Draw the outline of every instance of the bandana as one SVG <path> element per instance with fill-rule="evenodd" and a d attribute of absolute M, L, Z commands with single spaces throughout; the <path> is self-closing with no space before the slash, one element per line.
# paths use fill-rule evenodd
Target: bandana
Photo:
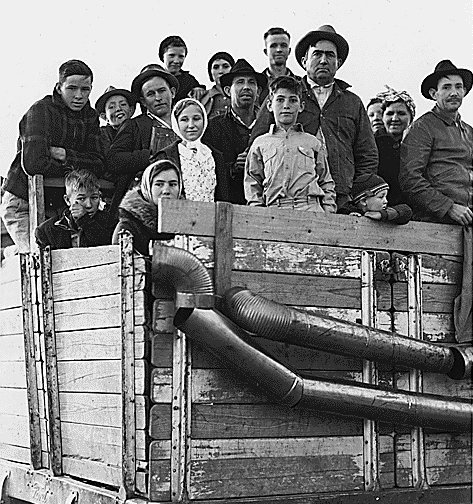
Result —
<path fill-rule="evenodd" d="M 386 91 L 378 93 L 375 97 L 382 100 L 384 104 L 389 104 L 400 100 L 404 102 L 409 111 L 411 115 L 411 119 L 413 120 L 415 116 L 415 112 L 416 108 L 413 100 L 411 96 L 405 91 L 401 91 L 399 92 L 387 85 L 385 85 Z"/>

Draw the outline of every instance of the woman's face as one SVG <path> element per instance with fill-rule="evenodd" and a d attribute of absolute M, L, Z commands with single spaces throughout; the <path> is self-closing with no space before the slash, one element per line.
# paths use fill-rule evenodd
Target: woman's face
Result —
<path fill-rule="evenodd" d="M 401 137 L 404 131 L 409 125 L 411 121 L 411 117 L 408 109 L 405 103 L 401 102 L 396 102 L 387 106 L 384 112 L 383 117 L 383 122 L 385 126 L 387 132 L 396 137 Z"/>
<path fill-rule="evenodd" d="M 382 121 L 383 113 L 381 103 L 377 102 L 370 105 L 367 110 L 368 117 L 370 122 L 373 133 L 379 129 L 383 127 L 383 119 Z"/>
<path fill-rule="evenodd" d="M 231 66 L 229 62 L 224 59 L 217 59 L 212 63 L 211 68 L 211 74 L 214 81 L 216 85 L 220 85 L 220 80 L 221 76 L 225 74 L 230 72 Z"/>
<path fill-rule="evenodd" d="M 155 205 L 157 205 L 160 198 L 170 199 L 179 199 L 179 180 L 178 175 L 174 169 L 168 169 L 160 172 L 153 178 L 151 186 L 151 192 L 152 200 Z"/>
<path fill-rule="evenodd" d="M 198 105 L 193 104 L 186 107 L 180 114 L 177 119 L 178 126 L 181 134 L 185 140 L 192 141 L 198 140 L 203 135 L 204 121 L 202 111 Z"/>

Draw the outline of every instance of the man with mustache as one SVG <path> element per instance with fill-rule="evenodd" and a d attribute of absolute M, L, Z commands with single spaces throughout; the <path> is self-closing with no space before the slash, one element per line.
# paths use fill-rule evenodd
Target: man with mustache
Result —
<path fill-rule="evenodd" d="M 256 72 L 252 66 L 244 59 L 239 59 L 232 68 L 230 72 L 221 76 L 220 82 L 224 91 L 230 98 L 231 105 L 225 114 L 215 117 L 210 121 L 202 140 L 206 144 L 223 155 L 224 166 L 230 177 L 229 187 L 222 188 L 217 185 L 216 192 L 222 195 L 222 200 L 237 204 L 246 204 L 243 183 L 243 175 L 249 138 L 256 119 L 255 105 L 257 101 L 259 91 L 266 86 L 267 80 L 264 74 Z"/>
<path fill-rule="evenodd" d="M 338 208 L 349 201 L 354 178 L 366 174 L 376 172 L 378 164 L 378 154 L 377 149 L 366 111 L 360 98 L 349 90 L 350 85 L 334 76 L 348 56 L 349 48 L 347 41 L 329 25 L 324 25 L 304 36 L 297 44 L 295 50 L 296 60 L 307 73 L 302 79 L 303 88 L 302 99 L 305 108 L 299 115 L 298 120 L 305 132 L 317 136 L 326 147 L 330 172 L 334 180 Z M 274 121 L 273 114 L 265 107 L 261 107 L 256 124 L 252 132 L 250 143 L 258 136 L 268 132 Z"/>
<path fill-rule="evenodd" d="M 16 246 L 16 251 L 29 252 L 29 233 L 28 176 L 41 175 L 47 178 L 62 178 L 73 169 L 85 169 L 100 177 L 104 170 L 104 162 L 101 151 L 98 113 L 90 106 L 89 97 L 92 89 L 93 73 L 86 63 L 79 60 L 68 60 L 59 67 L 59 77 L 52 95 L 48 95 L 32 105 L 20 121 L 16 155 L 10 168 L 2 188 L 4 192 L 1 213 L 5 226 Z M 56 215 L 64 206 L 63 194 L 65 187 L 45 187 L 44 193 L 45 213 L 48 218 Z"/>
<path fill-rule="evenodd" d="M 423 96 L 436 102 L 432 110 L 426 113 L 413 123 L 401 146 L 401 162 L 399 180 L 401 188 L 406 194 L 414 211 L 415 218 L 422 220 L 470 225 L 473 221 L 473 128 L 462 120 L 458 111 L 464 98 L 472 88 L 473 75 L 470 70 L 457 68 L 450 60 L 442 60 L 436 66 L 434 72 L 424 79 L 421 86 L 421 92 Z"/>

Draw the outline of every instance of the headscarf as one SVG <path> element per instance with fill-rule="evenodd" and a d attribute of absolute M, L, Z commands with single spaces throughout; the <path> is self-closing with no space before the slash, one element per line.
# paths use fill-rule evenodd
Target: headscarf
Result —
<path fill-rule="evenodd" d="M 143 173 L 141 180 L 141 185 L 140 189 L 143 197 L 147 202 L 153 202 L 151 191 L 153 179 L 160 173 L 167 170 L 173 169 L 177 173 L 179 189 L 178 198 L 182 197 L 181 196 L 182 190 L 182 180 L 180 171 L 178 167 L 172 161 L 168 160 L 158 160 L 147 167 Z"/>
<path fill-rule="evenodd" d="M 411 116 L 411 122 L 414 120 L 416 107 L 414 102 L 411 96 L 405 90 L 399 92 L 387 85 L 385 85 L 386 91 L 378 93 L 375 97 L 382 100 L 383 106 L 387 106 L 392 103 L 399 101 L 402 101 L 406 106 Z"/>

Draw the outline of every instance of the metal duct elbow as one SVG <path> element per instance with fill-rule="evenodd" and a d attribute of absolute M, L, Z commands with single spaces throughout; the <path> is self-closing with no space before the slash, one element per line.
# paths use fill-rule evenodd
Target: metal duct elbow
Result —
<path fill-rule="evenodd" d="M 191 307 L 212 308 L 214 304 L 214 291 L 212 278 L 206 268 L 198 258 L 188 251 L 174 247 L 163 246 L 156 242 L 153 248 L 152 269 L 153 294 L 157 297 L 175 296 L 176 307 Z M 170 292 L 170 288 L 175 290 Z"/>
<path fill-rule="evenodd" d="M 289 343 L 303 347 L 316 349 L 348 356 L 357 356 L 364 359 L 433 372 L 446 374 L 455 379 L 467 378 L 471 373 L 473 352 L 468 352 L 463 349 L 452 348 L 406 337 L 390 332 L 340 320 L 332 317 L 300 311 L 267 299 L 241 287 L 234 287 L 225 293 L 225 311 L 229 318 L 246 330 L 267 339 Z"/>

